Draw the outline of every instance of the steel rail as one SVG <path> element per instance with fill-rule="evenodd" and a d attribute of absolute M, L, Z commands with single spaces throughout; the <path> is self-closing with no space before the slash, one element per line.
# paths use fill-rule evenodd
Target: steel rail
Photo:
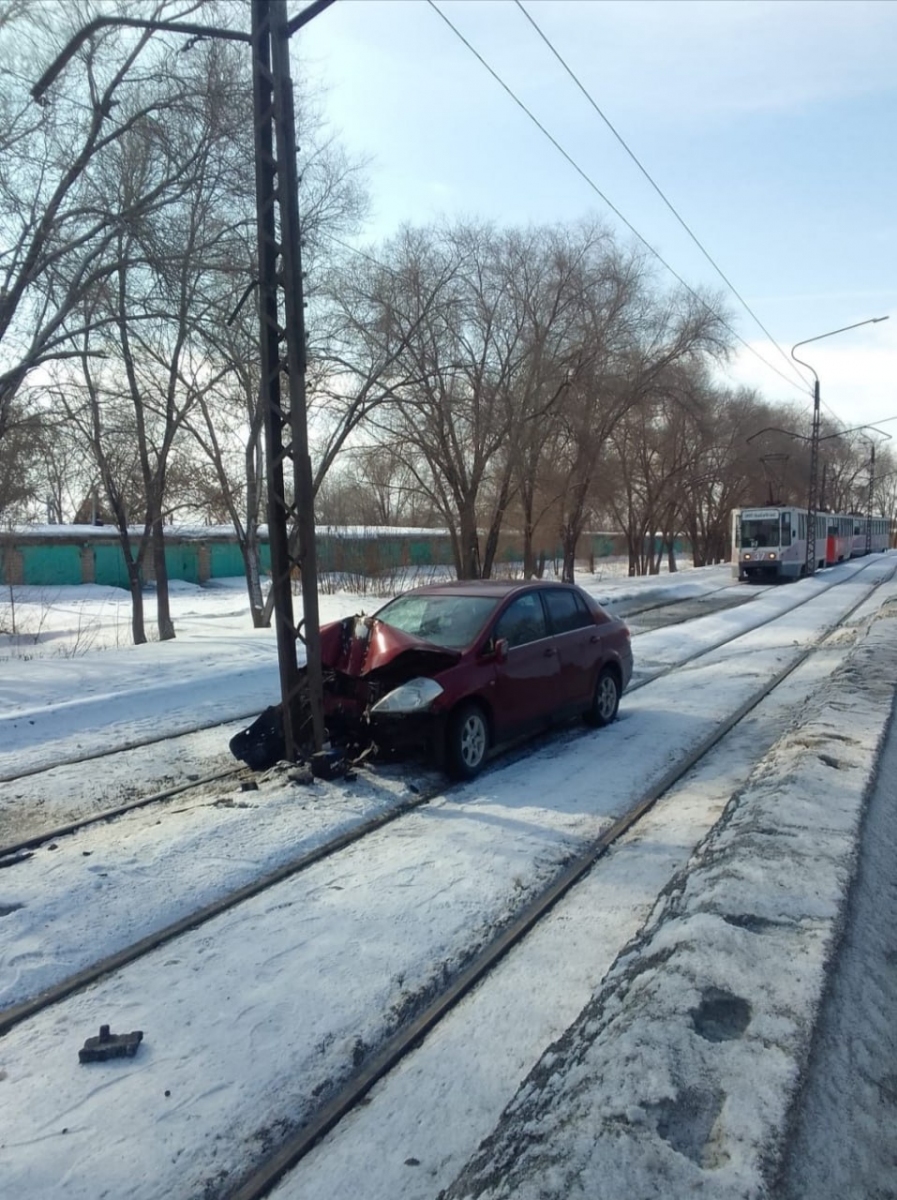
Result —
<path fill-rule="evenodd" d="M 245 768 L 241 765 L 228 768 L 163 790 L 77 819 L 33 835 L 14 843 L 0 847 L 0 867 L 4 858 L 37 848 L 45 842 L 69 835 L 97 823 L 112 819 L 149 805 L 163 802 L 183 793 L 221 780 L 242 772 Z"/>
<path fill-rule="evenodd" d="M 694 653 L 641 678 L 629 686 L 628 693 L 633 692 L 679 669 L 688 665 L 738 639 L 753 630 L 743 630 L 731 636 L 725 637 L 716 642 L 698 649 Z M 801 600 L 791 608 L 760 624 L 753 628 L 760 628 L 803 607 L 836 586 L 840 586 L 849 580 L 835 579 L 827 582 L 810 596 Z M 850 580 L 856 579 L 879 560 L 865 562 L 850 576 Z M 881 580 L 873 584 L 869 591 L 870 596 L 885 581 Z M 890 578 L 897 572 L 896 566 Z M 856 605 L 849 611 L 855 611 Z"/>
<path fill-rule="evenodd" d="M 561 871 L 539 895 L 533 898 L 498 936 L 486 945 L 441 994 L 432 1000 L 409 1024 L 388 1039 L 366 1064 L 303 1127 L 285 1140 L 266 1160 L 244 1176 L 233 1191 L 227 1192 L 227 1200 L 260 1200 L 290 1170 L 366 1096 L 370 1089 L 423 1041 L 425 1037 L 475 987 L 592 868 L 621 837 L 632 829 L 664 794 L 684 778 L 740 722 L 816 652 L 884 582 L 890 582 L 897 573 L 896 565 L 888 580 L 880 580 L 821 635 L 760 688 L 647 791 L 634 806 L 618 818 L 591 846 Z"/>
<path fill-rule="evenodd" d="M 36 848 L 49 841 L 75 833 L 94 824 L 113 819 L 139 808 L 162 802 L 184 792 L 238 774 L 247 768 L 236 766 L 207 776 L 119 805 L 79 818 L 0 847 L 0 866 L 4 865 L 3 860 Z M 54 769 L 58 765 L 74 765 L 91 760 L 95 757 L 106 757 L 145 745 L 171 740 L 168 736 L 147 742 L 120 747 L 66 763 L 22 773 L 16 779 Z M 697 602 L 706 597 L 728 589 L 724 586 L 697 597 L 684 597 L 656 604 L 637 610 L 639 613 L 663 607 L 672 607 L 690 601 Z M 176 737 L 184 736 L 217 726 L 216 725 L 198 727 Z M 258 715 L 254 711 L 232 719 L 247 720 Z M 672 625 L 700 617 L 684 618 L 682 622 L 668 622 Z M 631 690 L 644 685 L 640 681 Z M 0 782 L 11 782 L 1 777 Z M 230 720 L 216 724 L 229 724 Z M 643 636 L 636 633 L 633 637 Z"/>
<path fill-rule="evenodd" d="M 0 1038 L 19 1024 L 104 977 L 126 966 L 183 934 L 191 931 L 289 878 L 330 857 L 454 788 L 445 788 L 441 783 L 368 819 L 210 903 L 86 967 L 36 995 L 0 1011 Z M 827 639 L 837 629 L 881 586 L 897 574 L 896 564 L 888 579 L 877 580 L 862 597 L 824 631 L 790 664 L 721 726 L 707 745 L 703 742 L 682 761 L 687 765 L 676 765 L 663 777 L 661 791 L 651 790 L 651 801 L 639 803 L 633 811 L 644 812 L 730 729 Z M 635 690 L 743 635 L 736 634 L 633 686 Z M 492 769 L 500 769 L 509 764 L 505 755 Z M 531 748 L 531 742 L 527 749 L 518 751 L 512 762 L 524 756 Z M 832 584 L 802 602 L 801 606 L 830 588 Z M 585 730 L 576 738 L 591 735 Z"/>
<path fill-rule="evenodd" d="M 727 590 L 738 591 L 740 586 L 736 583 L 732 582 L 694 596 L 659 599 L 635 608 L 626 608 L 628 601 L 638 603 L 638 597 L 632 596 L 621 600 L 618 605 L 614 603 L 612 598 L 606 602 L 599 600 L 603 607 L 626 620 L 634 616 L 661 608 L 673 606 L 691 601 L 697 603 L 706 598 Z M 754 595 L 759 595 L 768 590 L 775 585 L 767 585 L 755 591 Z M 751 599 L 752 595 L 748 594 L 746 598 Z"/>
<path fill-rule="evenodd" d="M 138 749 L 154 745 L 214 729 L 227 724 L 254 719 L 259 715 L 257 708 L 248 713 L 240 713 L 222 720 L 219 716 L 209 723 L 196 725 L 181 731 L 139 739 L 72 758 L 62 758 L 48 765 L 27 768 L 18 772 L 14 775 L 0 775 L 0 783 L 12 783 L 65 766 L 74 766 Z"/>

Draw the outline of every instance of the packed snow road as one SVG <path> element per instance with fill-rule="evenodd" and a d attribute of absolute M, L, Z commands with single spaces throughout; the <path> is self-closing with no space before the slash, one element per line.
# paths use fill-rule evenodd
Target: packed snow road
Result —
<path fill-rule="evenodd" d="M 665 1200 L 698 1193 L 716 1200 L 780 1195 L 767 1186 L 785 1139 L 791 1103 L 806 1065 L 814 1008 L 825 987 L 822 961 L 835 938 L 853 842 L 847 835 L 836 860 L 830 837 L 816 835 L 852 804 L 853 822 L 893 691 L 876 679 L 877 700 L 862 702 L 840 673 L 853 661 L 842 636 L 812 656 L 646 817 L 632 833 L 444 1023 L 271 1193 L 273 1200 L 315 1200 L 360 1194 L 372 1200 L 437 1200 L 447 1196 L 611 1200 L 631 1194 Z M 897 1053 L 888 1016 L 894 1010 L 893 967 L 885 954 L 876 969 L 876 989 L 868 995 L 868 958 L 853 962 L 850 999 L 838 1012 L 841 1038 L 817 1064 L 812 1108 L 789 1166 L 788 1200 L 859 1200 L 889 1193 L 897 1125 L 881 1091 L 897 1068 Z M 764 980 L 780 983 L 776 1011 L 769 1015 L 756 1003 L 757 1026 L 726 1080 L 728 1096 L 708 1077 L 707 1044 L 691 1024 L 705 991 L 762 993 Z M 752 777 L 765 781 L 768 793 L 735 857 L 720 862 L 710 895 L 696 868 L 713 853 L 713 829 L 733 809 L 753 803 Z M 675 944 L 675 919 L 665 899 L 691 893 L 700 921 L 683 936 L 692 953 L 691 971 L 664 980 L 667 948 Z M 897 671 L 897 619 L 893 616 L 860 642 L 861 664 Z M 614 1018 L 595 1068 L 581 1064 L 591 1040 L 580 1032 L 580 1013 Z M 827 751 L 844 756 L 844 734 L 850 734 L 856 775 L 847 781 L 818 758 Z M 792 925 L 809 933 L 812 947 L 757 937 L 757 931 Z M 818 802 L 788 813 L 800 762 Z M 867 908 L 883 889 L 893 895 L 893 863 L 865 884 Z M 640 972 L 655 1011 L 622 988 L 627 968 Z M 716 1093 L 715 1160 L 703 1155 Z M 897 793 L 891 785 L 889 845 L 897 838 Z M 785 851 L 776 877 L 773 833 L 780 822 Z M 655 922 L 668 941 L 650 947 L 643 931 Z M 838 706 L 838 727 L 819 717 L 831 701 Z M 836 775 L 841 802 L 833 804 L 825 775 Z M 714 892 L 728 919 L 712 927 Z M 879 947 L 891 926 L 872 920 Z M 827 1162 L 837 1186 L 828 1186 L 819 1162 Z M 734 1170 L 717 1171 L 728 1155 Z M 891 991 L 880 985 L 890 968 Z M 809 723 L 794 728 L 796 711 Z M 897 729 L 891 759 L 897 763 Z"/>
<path fill-rule="evenodd" d="M 863 629 L 856 649 L 800 709 L 799 723 L 785 721 L 780 739 L 759 760 L 684 868 L 675 876 L 632 941 L 625 946 L 568 1029 L 542 1055 L 444 1194 L 444 1200 L 613 1200 L 628 1194 L 661 1199 L 699 1194 L 712 1200 L 863 1200 L 894 1195 L 895 1135 L 893 1081 L 897 1076 L 892 939 L 894 861 L 869 845 L 893 846 L 897 837 L 897 785 L 887 770 L 895 763 L 894 681 L 897 676 L 897 596 Z M 837 955 L 846 914 L 847 948 Z M 862 846 L 861 869 L 850 888 Z M 280 1200 L 298 1195 L 285 1187 Z"/>
<path fill-rule="evenodd" d="M 616 725 L 600 733 L 555 742 L 442 798 L 390 828 L 12 1031 L 3 1041 L 4 1088 L 15 1094 L 13 1113 L 4 1120 L 0 1187 L 19 1196 L 172 1195 L 223 1194 L 263 1145 L 279 1139 L 469 955 L 575 850 L 603 829 L 764 677 L 774 673 L 867 592 L 869 580 L 890 576 L 894 563 L 886 558 L 862 568 L 846 564 L 829 590 L 812 580 L 813 600 L 783 613 L 782 592 L 766 593 L 749 606 L 751 625 L 764 602 L 777 619 L 629 696 Z M 257 871 L 278 838 L 236 851 L 209 833 L 181 857 L 174 827 L 146 870 L 142 830 L 127 838 L 117 824 L 85 854 L 86 842 L 38 855 L 11 874 L 2 979 L 13 981 L 4 1003 L 38 989 L 89 957 L 159 921 L 159 908 L 189 904 L 241 870 Z M 581 972 L 579 1008 L 617 953 L 729 798 L 724 788 L 705 802 L 701 794 L 666 807 L 674 824 L 660 836 L 632 838 L 633 863 L 621 878 L 599 868 L 594 874 L 599 907 L 587 911 L 614 913 L 602 959 Z M 94 1068 L 77 1067 L 76 1046 L 110 1019 L 117 1029 L 143 1028 L 146 1038 L 136 1059 Z M 517 1077 L 504 1079 L 482 1109 L 489 1121 L 546 1045 L 577 1014 L 562 1004 L 554 1015 L 542 1014 L 513 1057 Z M 798 672 L 808 695 L 845 653 L 851 637 L 841 634 L 841 644 L 813 656 Z M 439 1156 L 439 1181 L 428 1168 L 429 1195 L 450 1181 L 471 1145 L 466 1131 Z M 676 652 L 656 639 L 649 662 L 669 668 L 696 647 L 694 627 Z M 528 968 L 537 991 L 554 969 L 575 965 L 538 959 Z M 719 627 L 731 614 L 706 619 L 706 644 L 715 645 L 738 626 Z M 797 700 L 793 690 L 766 730 L 781 730 Z M 746 770 L 759 738 L 735 757 Z M 252 827 L 265 827 L 264 810 L 252 813 Z M 314 796 L 303 805 L 306 818 L 314 817 Z"/>

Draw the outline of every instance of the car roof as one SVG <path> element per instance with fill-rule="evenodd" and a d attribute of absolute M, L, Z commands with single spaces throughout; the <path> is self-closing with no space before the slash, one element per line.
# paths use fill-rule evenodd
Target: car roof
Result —
<path fill-rule="evenodd" d="M 403 594 L 415 594 L 484 596 L 499 599 L 522 591 L 536 589 L 540 590 L 567 589 L 574 585 L 553 581 L 533 579 L 529 580 L 456 580 L 424 585 Z"/>

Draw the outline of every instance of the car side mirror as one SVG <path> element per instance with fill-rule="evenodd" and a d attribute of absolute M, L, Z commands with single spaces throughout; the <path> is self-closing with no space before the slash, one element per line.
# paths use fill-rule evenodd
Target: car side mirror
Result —
<path fill-rule="evenodd" d="M 497 638 L 493 644 L 493 648 L 496 662 L 503 663 L 507 660 L 509 645 L 507 638 Z"/>

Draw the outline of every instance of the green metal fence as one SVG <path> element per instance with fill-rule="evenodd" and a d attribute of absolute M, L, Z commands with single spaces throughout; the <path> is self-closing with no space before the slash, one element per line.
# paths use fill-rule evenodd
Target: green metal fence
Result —
<path fill-rule="evenodd" d="M 36 586 L 95 582 L 100 585 L 128 588 L 128 576 L 119 540 L 109 536 L 109 530 L 77 529 L 70 537 L 18 531 L 0 540 L 0 583 L 13 581 Z M 404 567 L 452 566 L 453 558 L 450 537 L 435 531 L 431 534 L 376 531 L 360 532 L 321 531 L 317 541 L 319 572 L 336 573 L 371 575 Z M 166 542 L 166 565 L 170 579 L 202 584 L 209 578 L 240 577 L 245 573 L 242 555 L 234 538 L 212 532 L 206 537 L 168 535 Z M 626 552 L 623 536 L 597 533 L 584 535 L 579 544 L 579 557 L 599 559 Z M 503 538 L 496 561 L 510 565 L 522 561 L 522 545 L 517 537 Z M 271 573 L 270 546 L 263 540 L 260 546 L 260 568 L 263 574 Z M 677 538 L 676 553 L 686 552 L 688 546 Z M 143 576 L 152 577 L 152 563 L 147 559 Z M 560 562 L 560 546 L 553 555 Z"/>

